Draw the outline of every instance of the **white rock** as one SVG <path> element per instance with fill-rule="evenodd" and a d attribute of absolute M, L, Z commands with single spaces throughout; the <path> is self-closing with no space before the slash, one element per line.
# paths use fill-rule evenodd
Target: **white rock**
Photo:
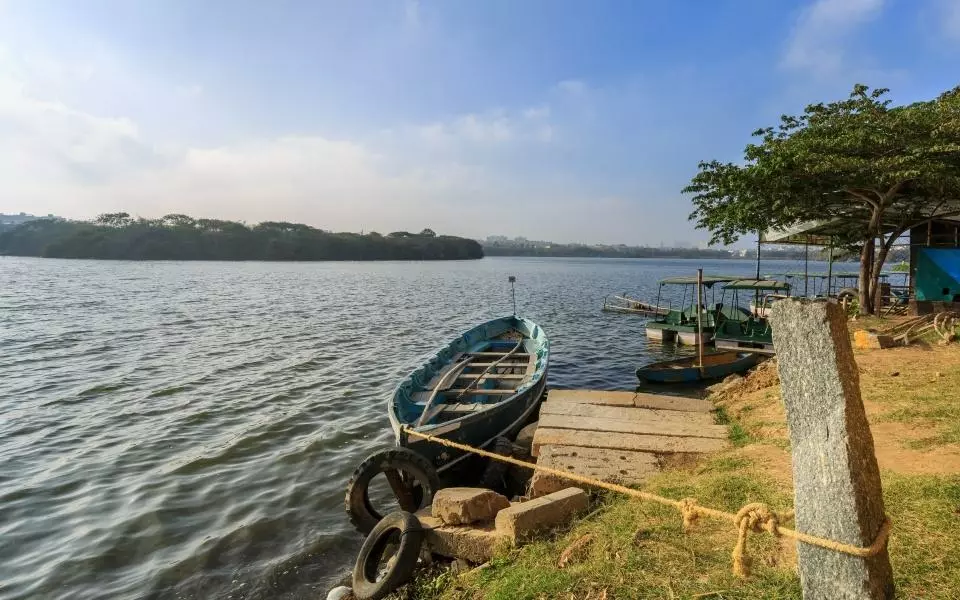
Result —
<path fill-rule="evenodd" d="M 344 586 L 338 586 L 329 591 L 325 600 L 352 600 L 354 597 L 351 588 Z"/>

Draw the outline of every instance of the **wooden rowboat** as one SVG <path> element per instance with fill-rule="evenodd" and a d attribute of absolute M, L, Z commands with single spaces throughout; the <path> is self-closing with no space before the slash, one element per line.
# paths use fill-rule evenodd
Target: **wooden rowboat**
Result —
<path fill-rule="evenodd" d="M 693 382 L 712 379 L 721 379 L 731 374 L 744 372 L 755 365 L 759 358 L 757 354 L 746 352 L 715 352 L 703 354 L 703 365 L 699 366 L 697 356 L 652 363 L 636 370 L 637 377 L 641 380 L 650 382 L 671 383 Z"/>
<path fill-rule="evenodd" d="M 632 298 L 624 294 L 605 297 L 602 311 L 632 314 L 651 317 L 661 316 L 665 316 L 669 313 L 669 309 L 665 307 L 661 307 Z"/>
<path fill-rule="evenodd" d="M 541 327 L 528 319 L 512 316 L 486 322 L 460 335 L 400 383 L 388 402 L 388 415 L 399 445 L 413 450 L 429 459 L 440 472 L 449 469 L 469 455 L 405 434 L 407 428 L 473 446 L 487 447 L 499 436 L 511 437 L 526 424 L 538 406 L 546 384 L 549 355 L 549 342 Z"/>

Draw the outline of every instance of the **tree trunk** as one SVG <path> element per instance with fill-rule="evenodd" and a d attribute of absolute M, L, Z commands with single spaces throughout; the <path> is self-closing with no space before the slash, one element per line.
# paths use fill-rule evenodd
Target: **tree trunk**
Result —
<path fill-rule="evenodd" d="M 874 314 L 873 297 L 873 274 L 872 270 L 873 264 L 875 245 L 875 238 L 872 237 L 865 241 L 861 251 L 859 277 L 859 314 L 870 315 Z"/>
<path fill-rule="evenodd" d="M 893 244 L 899 236 L 899 232 L 890 235 L 887 240 L 883 240 L 880 245 L 873 263 L 873 267 L 871 275 L 871 286 L 872 284 L 871 294 L 875 301 L 873 307 L 875 312 L 879 313 L 882 308 L 882 303 L 880 293 L 881 288 L 880 279 L 884 265 Z"/>

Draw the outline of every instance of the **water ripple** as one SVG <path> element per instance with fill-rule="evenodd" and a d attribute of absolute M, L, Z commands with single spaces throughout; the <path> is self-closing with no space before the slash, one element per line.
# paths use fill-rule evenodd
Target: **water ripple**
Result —
<path fill-rule="evenodd" d="M 551 387 L 632 388 L 636 362 L 660 356 L 661 349 L 647 348 L 640 319 L 598 312 L 604 295 L 627 290 L 645 297 L 655 296 L 657 278 L 691 273 L 697 264 L 685 261 L 496 259 L 446 263 L 141 263 L 0 258 L 0 538 L 0 598 L 315 598 L 352 560 L 360 542 L 342 514 L 343 485 L 364 455 L 392 443 L 383 405 L 398 380 L 460 331 L 510 310 L 506 275 L 518 275 L 517 302 L 523 313 L 544 325 L 552 341 Z M 726 262 L 705 266 L 716 271 L 752 273 L 753 264 Z"/>

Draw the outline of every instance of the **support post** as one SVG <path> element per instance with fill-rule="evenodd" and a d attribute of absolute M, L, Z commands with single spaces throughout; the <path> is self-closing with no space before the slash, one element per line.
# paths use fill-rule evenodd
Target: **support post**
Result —
<path fill-rule="evenodd" d="M 833 240 L 831 237 L 830 242 L 828 262 L 827 291 L 826 297 L 828 298 L 832 297 L 832 275 L 834 252 L 833 244 Z"/>
<path fill-rule="evenodd" d="M 806 240 L 804 248 L 805 246 L 804 279 L 804 296 L 807 297 L 809 296 L 808 289 L 809 265 L 809 240 Z"/>
<path fill-rule="evenodd" d="M 872 545 L 886 519 L 880 477 L 871 433 L 860 394 L 858 369 L 855 363 L 844 311 L 835 302 L 813 302 L 788 299 L 773 304 L 770 317 L 792 449 L 797 529 L 802 532 L 861 547 Z M 886 546 L 875 556 L 864 558 L 801 543 L 796 546 L 804 600 L 887 600 L 894 597 L 893 577 Z"/>
<path fill-rule="evenodd" d="M 697 331 L 698 365 L 702 375 L 703 369 L 703 333 L 702 322 L 703 308 L 702 304 L 703 296 L 703 268 L 697 269 Z"/>

